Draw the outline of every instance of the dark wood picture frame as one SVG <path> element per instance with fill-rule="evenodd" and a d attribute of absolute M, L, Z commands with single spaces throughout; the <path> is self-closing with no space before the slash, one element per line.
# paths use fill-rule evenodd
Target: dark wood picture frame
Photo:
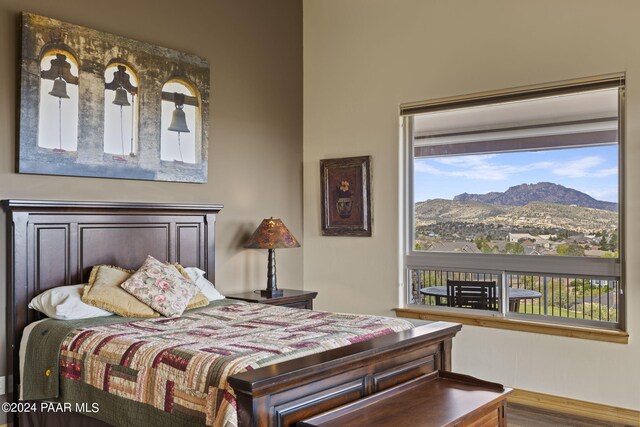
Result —
<path fill-rule="evenodd" d="M 371 195 L 371 156 L 366 156 L 332 159 L 320 160 L 321 188 L 322 236 L 372 236 Z"/>
<path fill-rule="evenodd" d="M 208 179 L 208 146 L 210 103 L 210 67 L 206 58 L 30 13 L 23 12 L 21 30 L 20 89 L 18 154 L 16 164 L 18 173 L 198 183 L 206 183 Z M 183 126 L 169 130 L 169 123 L 163 123 L 163 112 L 180 111 L 186 105 L 185 126 L 191 127 L 187 137 Z M 169 87 L 166 83 L 179 83 L 183 88 L 179 96 Z M 112 102 L 117 92 L 119 97 L 118 103 Z M 112 110 L 107 121 L 107 107 Z"/>

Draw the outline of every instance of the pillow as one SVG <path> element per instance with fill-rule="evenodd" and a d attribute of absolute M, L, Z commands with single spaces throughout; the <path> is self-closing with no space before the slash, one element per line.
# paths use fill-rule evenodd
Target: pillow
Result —
<path fill-rule="evenodd" d="M 209 304 L 210 301 L 199 289 L 196 294 L 189 302 L 186 308 L 188 310 L 205 306 Z M 195 282 L 192 278 L 181 264 L 177 263 L 169 264 L 168 263 L 165 265 L 170 265 L 174 267 L 184 278 L 192 282 Z M 204 271 L 200 270 L 204 275 Z"/>
<path fill-rule="evenodd" d="M 85 288 L 82 300 L 87 304 L 107 310 L 124 317 L 138 317 L 147 318 L 160 317 L 160 314 L 156 312 L 119 287 L 120 284 L 129 278 L 134 271 L 112 266 L 103 265 L 101 266 L 94 266 L 89 279 L 89 283 Z M 201 307 L 208 305 L 209 301 L 205 295 L 199 292 L 190 301 L 186 309 L 191 309 Z M 95 287 L 94 286 L 98 277 L 100 278 Z"/>
<path fill-rule="evenodd" d="M 121 284 L 131 277 L 132 271 L 110 266 L 102 265 L 93 267 L 89 280 L 89 284 L 84 288 L 82 300 L 86 303 L 94 306 L 114 313 L 124 317 L 152 318 L 159 317 L 158 313 L 119 287 Z"/>
<path fill-rule="evenodd" d="M 110 316 L 114 313 L 83 303 L 81 299 L 82 288 L 86 285 L 81 284 L 77 285 L 62 286 L 50 289 L 33 298 L 29 304 L 29 308 L 36 310 L 44 314 L 50 318 L 64 320 L 84 319 L 89 318 Z"/>
<path fill-rule="evenodd" d="M 186 267 L 188 268 L 183 268 L 184 272 L 194 281 L 198 278 L 201 277 L 205 277 L 203 276 L 207 273 L 205 271 L 200 269 L 196 267 Z"/>
<path fill-rule="evenodd" d="M 204 294 L 209 301 L 219 300 L 225 298 L 215 287 L 215 285 L 204 277 L 205 272 L 202 270 L 195 267 L 188 267 L 184 269 L 189 276 L 194 282 L 202 294 Z"/>
<path fill-rule="evenodd" d="M 201 291 L 197 290 L 195 295 L 189 302 L 186 308 L 186 310 L 207 306 L 210 302 L 206 295 L 204 295 Z"/>
<path fill-rule="evenodd" d="M 120 285 L 120 287 L 164 316 L 169 317 L 175 317 L 182 314 L 190 301 L 199 290 L 192 281 L 182 276 L 174 266 L 165 264 L 148 255 L 143 265 L 128 279 Z"/>

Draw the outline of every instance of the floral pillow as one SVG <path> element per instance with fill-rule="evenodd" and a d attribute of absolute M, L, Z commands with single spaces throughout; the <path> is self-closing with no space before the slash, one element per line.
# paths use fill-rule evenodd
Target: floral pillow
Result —
<path fill-rule="evenodd" d="M 182 276 L 173 266 L 165 264 L 148 255 L 143 265 L 128 279 L 120 285 L 122 289 L 164 316 L 169 317 L 180 316 L 198 290 L 194 283 Z"/>

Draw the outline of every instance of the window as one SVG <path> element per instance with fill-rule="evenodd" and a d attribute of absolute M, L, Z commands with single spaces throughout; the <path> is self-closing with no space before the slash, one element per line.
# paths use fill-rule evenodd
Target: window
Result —
<path fill-rule="evenodd" d="M 105 80 L 104 99 L 104 152 L 112 155 L 112 160 L 123 162 L 136 157 L 138 142 L 138 105 L 136 98 L 138 91 L 138 83 L 136 75 L 130 67 L 119 63 L 112 63 L 106 68 L 104 76 Z"/>
<path fill-rule="evenodd" d="M 60 154 L 77 151 L 79 95 L 78 90 L 78 64 L 70 52 L 58 48 L 48 50 L 42 57 L 41 61 L 39 110 L 38 123 L 38 146 Z"/>
<path fill-rule="evenodd" d="M 403 106 L 407 172 L 405 262 L 407 273 L 407 303 L 475 313 L 619 329 L 623 328 L 623 298 L 620 261 L 623 257 L 621 210 L 621 108 L 624 91 L 624 75 L 615 75 L 592 79 L 420 103 Z"/>
<path fill-rule="evenodd" d="M 200 111 L 197 91 L 185 82 L 180 80 L 173 80 L 166 83 L 162 88 L 161 147 L 161 160 L 176 162 L 182 164 L 187 163 L 196 164 L 201 155 L 199 151 L 200 145 L 200 134 L 199 130 L 200 122 Z"/>

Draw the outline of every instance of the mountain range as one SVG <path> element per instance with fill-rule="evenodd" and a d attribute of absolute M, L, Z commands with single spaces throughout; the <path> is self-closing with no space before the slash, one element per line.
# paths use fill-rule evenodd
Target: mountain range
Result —
<path fill-rule="evenodd" d="M 463 224 L 483 224 L 490 227 L 509 226 L 518 229 L 534 228 L 539 229 L 564 229 L 582 233 L 594 233 L 605 230 L 611 232 L 618 227 L 617 203 L 599 201 L 582 192 L 552 183 L 543 182 L 535 184 L 524 184 L 512 187 L 502 193 L 496 192 L 485 194 L 460 194 L 452 200 L 433 199 L 415 203 L 415 218 L 416 226 L 428 226 L 432 224 L 454 223 Z"/>
<path fill-rule="evenodd" d="M 618 211 L 618 203 L 597 200 L 585 193 L 561 185 L 548 182 L 540 182 L 535 184 L 522 184 L 510 187 L 505 192 L 492 192 L 484 194 L 472 194 L 464 193 L 454 197 L 453 201 L 467 202 L 471 201 L 506 206 L 524 206 L 533 202 L 537 202 L 566 205 L 573 205 L 597 209 L 613 211 Z"/>

